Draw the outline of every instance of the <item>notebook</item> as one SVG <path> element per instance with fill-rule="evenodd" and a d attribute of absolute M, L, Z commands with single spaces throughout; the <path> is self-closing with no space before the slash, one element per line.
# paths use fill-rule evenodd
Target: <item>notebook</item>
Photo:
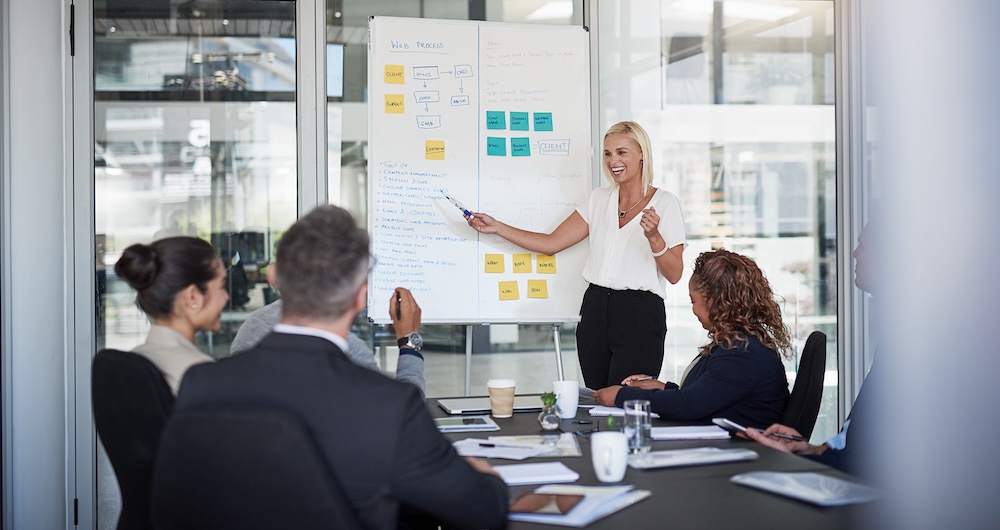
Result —
<path fill-rule="evenodd" d="M 715 425 L 706 425 L 704 426 L 677 426 L 655 427 L 651 428 L 651 436 L 653 440 L 679 440 L 702 439 L 730 439 L 729 432 Z"/>
<path fill-rule="evenodd" d="M 481 397 L 447 398 L 438 400 L 438 405 L 449 414 L 479 414 L 490 413 L 491 410 L 489 397 Z M 540 411 L 542 407 L 542 403 L 539 395 L 522 395 L 515 396 L 514 405 L 514 412 L 523 412 Z"/>
<path fill-rule="evenodd" d="M 560 462 L 541 463 L 517 464 L 492 466 L 493 468 L 509 486 L 532 484 L 540 484 L 576 481 L 580 475 Z"/>

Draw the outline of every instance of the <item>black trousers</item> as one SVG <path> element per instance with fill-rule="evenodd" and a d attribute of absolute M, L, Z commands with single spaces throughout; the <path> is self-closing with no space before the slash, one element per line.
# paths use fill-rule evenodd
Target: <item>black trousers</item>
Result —
<path fill-rule="evenodd" d="M 584 382 L 588 388 L 597 389 L 619 384 L 626 376 L 643 373 L 658 377 L 663 360 L 666 329 L 664 301 L 661 297 L 648 291 L 628 290 L 615 290 L 591 284 L 585 293 L 580 313 L 581 319 L 576 332 L 578 353 Z"/>

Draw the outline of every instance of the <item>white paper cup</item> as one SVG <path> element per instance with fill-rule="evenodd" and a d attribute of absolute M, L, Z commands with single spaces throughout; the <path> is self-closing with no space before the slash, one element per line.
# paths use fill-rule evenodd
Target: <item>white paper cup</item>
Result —
<path fill-rule="evenodd" d="M 507 418 L 512 417 L 516 383 L 513 379 L 489 379 L 487 383 L 492 416 L 498 418 Z"/>
<path fill-rule="evenodd" d="M 620 482 L 624 477 L 627 465 L 628 441 L 624 433 L 617 431 L 604 431 L 591 434 L 591 455 L 595 473 L 600 482 Z"/>
<path fill-rule="evenodd" d="M 555 381 L 553 384 L 553 391 L 556 395 L 556 404 L 558 416 L 563 419 L 576 417 L 579 401 L 579 384 L 575 381 Z"/>

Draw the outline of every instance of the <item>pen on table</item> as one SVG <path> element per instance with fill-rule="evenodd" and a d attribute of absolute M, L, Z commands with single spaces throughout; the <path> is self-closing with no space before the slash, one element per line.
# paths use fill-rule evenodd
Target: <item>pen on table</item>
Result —
<path fill-rule="evenodd" d="M 571 423 L 578 424 L 591 424 L 594 422 L 590 420 L 572 420 Z"/>
<path fill-rule="evenodd" d="M 443 189 L 438 190 L 456 207 L 463 212 L 463 215 L 470 219 L 474 218 L 473 214 L 467 209 L 456 199 L 450 195 Z"/>
<path fill-rule="evenodd" d="M 526 447 L 522 446 L 510 445 L 500 444 L 485 442 L 479 442 L 479 447 L 490 448 L 508 448 L 523 449 Z"/>

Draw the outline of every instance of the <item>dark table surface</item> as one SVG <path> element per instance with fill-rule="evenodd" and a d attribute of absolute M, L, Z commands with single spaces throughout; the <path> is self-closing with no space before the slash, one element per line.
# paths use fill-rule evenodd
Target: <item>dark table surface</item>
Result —
<path fill-rule="evenodd" d="M 723 448 L 749 448 L 760 454 L 756 461 L 645 470 L 628 468 L 624 479 L 621 483 L 652 491 L 650 497 L 593 523 L 586 528 L 597 529 L 690 528 L 769 528 L 840 529 L 859 526 L 871 509 L 871 505 L 855 505 L 840 507 L 821 507 L 732 483 L 728 479 L 735 474 L 758 470 L 779 471 L 813 471 L 852 480 L 850 476 L 808 459 L 780 452 L 750 441 L 735 438 L 730 440 L 653 441 L 652 451 L 711 446 Z M 516 413 L 510 418 L 494 418 L 501 431 L 444 434 L 453 441 L 469 438 L 486 438 L 490 436 L 548 434 L 553 431 L 542 431 L 537 421 L 537 412 Z M 591 462 L 589 437 L 576 436 L 583 455 L 578 457 L 538 457 L 521 462 L 490 458 L 490 464 L 497 465 L 558 460 L 581 475 L 576 485 L 609 485 L 597 481 Z M 582 425 L 563 420 L 561 430 L 571 432 L 604 424 L 604 418 L 591 417 L 586 409 L 580 408 L 576 420 L 594 420 L 592 425 Z M 511 521 L 509 529 L 549 528 L 553 526 Z M 448 416 L 437 404 L 437 399 L 431 398 L 427 401 L 433 417 Z M 539 485 L 511 487 L 511 499 Z M 653 419 L 653 426 L 678 425 L 682 423 Z"/>

